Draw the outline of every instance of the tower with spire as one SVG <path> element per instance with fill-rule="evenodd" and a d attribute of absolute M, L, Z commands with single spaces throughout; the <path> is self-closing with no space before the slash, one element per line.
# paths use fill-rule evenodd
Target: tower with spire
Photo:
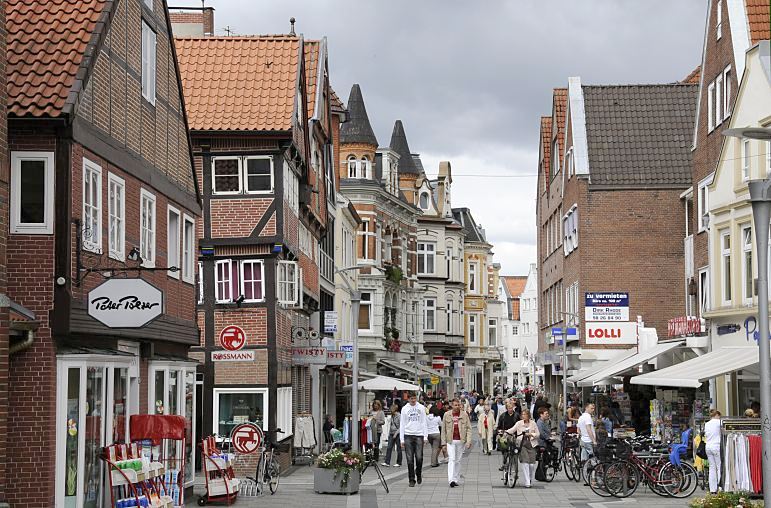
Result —
<path fill-rule="evenodd" d="M 348 112 L 347 119 L 342 125 L 340 131 L 340 153 L 341 159 L 339 169 L 339 175 L 340 179 L 352 178 L 370 180 L 375 180 L 374 170 L 376 153 L 378 146 L 378 142 L 370 123 L 359 84 L 353 84 L 348 101 Z"/>

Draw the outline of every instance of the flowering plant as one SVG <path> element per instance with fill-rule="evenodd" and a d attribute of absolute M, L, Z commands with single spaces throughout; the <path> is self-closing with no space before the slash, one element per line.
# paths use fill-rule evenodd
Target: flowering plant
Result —
<path fill-rule="evenodd" d="M 361 454 L 353 452 L 343 452 L 340 448 L 336 448 L 319 456 L 316 462 L 317 467 L 324 469 L 334 469 L 336 474 L 342 474 L 341 486 L 346 486 L 351 472 L 355 470 L 361 472 L 364 467 L 364 459 Z"/>
<path fill-rule="evenodd" d="M 716 494 L 710 494 L 704 497 L 693 500 L 689 506 L 692 508 L 758 508 L 762 506 L 762 502 L 754 502 L 750 500 L 749 493 L 720 492 Z"/>

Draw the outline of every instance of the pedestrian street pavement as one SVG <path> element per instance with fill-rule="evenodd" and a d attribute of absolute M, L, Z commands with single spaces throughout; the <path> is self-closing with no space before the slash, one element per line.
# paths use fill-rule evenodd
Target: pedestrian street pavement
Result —
<path fill-rule="evenodd" d="M 503 486 L 499 470 L 501 456 L 496 452 L 489 456 L 483 454 L 476 443 L 462 458 L 462 485 L 450 489 L 447 480 L 447 464 L 434 468 L 430 467 L 430 448 L 426 446 L 424 453 L 423 483 L 412 488 L 408 486 L 406 464 L 399 468 L 382 466 L 391 493 L 385 493 L 374 471 L 369 470 L 365 473 L 359 493 L 351 496 L 315 494 L 313 490 L 313 472 L 310 466 L 295 467 L 282 476 L 277 494 L 258 497 L 240 497 L 233 506 L 242 507 L 321 508 L 397 508 L 426 506 L 431 508 L 462 507 L 526 506 L 532 508 L 642 508 L 652 505 L 662 508 L 686 507 L 694 497 L 704 495 L 698 489 L 690 499 L 663 498 L 652 493 L 643 486 L 632 497 L 625 499 L 601 498 L 581 483 L 568 481 L 563 471 L 559 473 L 552 483 L 536 482 L 530 490 L 521 486 L 522 476 L 514 489 Z M 194 496 L 187 504 L 193 506 L 198 496 Z"/>

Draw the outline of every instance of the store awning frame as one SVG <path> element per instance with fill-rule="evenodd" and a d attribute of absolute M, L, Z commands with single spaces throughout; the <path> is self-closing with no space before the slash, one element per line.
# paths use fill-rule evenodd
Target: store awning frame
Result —
<path fill-rule="evenodd" d="M 580 381 L 600 372 L 606 369 L 611 365 L 637 354 L 637 350 L 633 347 L 629 349 L 621 350 L 622 352 L 611 358 L 605 361 L 602 361 L 596 366 L 579 372 L 578 374 L 568 377 L 567 382 L 576 384 Z"/>
<path fill-rule="evenodd" d="M 747 368 L 759 362 L 759 348 L 754 346 L 730 346 L 721 348 L 684 362 L 657 371 L 639 375 L 631 378 L 631 384 L 690 388 L 698 388 L 706 381 L 717 376 Z"/>
<path fill-rule="evenodd" d="M 685 341 L 672 341 L 674 342 L 659 343 L 647 349 L 615 363 L 578 382 L 578 386 L 593 386 L 597 384 L 606 384 L 607 380 L 622 373 L 654 359 L 657 357 L 683 345 Z"/>

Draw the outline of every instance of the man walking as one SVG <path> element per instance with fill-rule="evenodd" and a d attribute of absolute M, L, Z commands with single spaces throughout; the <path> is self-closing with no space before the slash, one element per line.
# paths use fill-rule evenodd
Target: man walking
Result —
<path fill-rule="evenodd" d="M 470 449 L 472 437 L 471 426 L 471 422 L 466 412 L 461 410 L 461 405 L 458 399 L 452 400 L 452 407 L 451 411 L 446 412 L 443 418 L 443 422 L 441 433 L 442 446 L 448 450 L 448 480 L 451 488 L 458 486 L 460 480 L 461 470 L 461 461 L 464 449 Z"/>
<path fill-rule="evenodd" d="M 417 402 L 417 398 L 414 393 L 410 393 L 407 404 L 401 409 L 400 427 L 399 431 L 400 435 L 401 446 L 405 451 L 408 468 L 409 487 L 414 487 L 416 483 L 421 484 L 422 480 L 423 446 L 428 437 L 428 430 L 426 409 L 423 405 Z"/>
<path fill-rule="evenodd" d="M 592 403 L 588 403 L 585 407 L 585 411 L 580 417 L 577 424 L 580 436 L 581 457 L 581 461 L 584 462 L 590 457 L 594 455 L 594 445 L 596 445 L 596 435 L 594 429 L 592 416 L 596 406 Z"/>

